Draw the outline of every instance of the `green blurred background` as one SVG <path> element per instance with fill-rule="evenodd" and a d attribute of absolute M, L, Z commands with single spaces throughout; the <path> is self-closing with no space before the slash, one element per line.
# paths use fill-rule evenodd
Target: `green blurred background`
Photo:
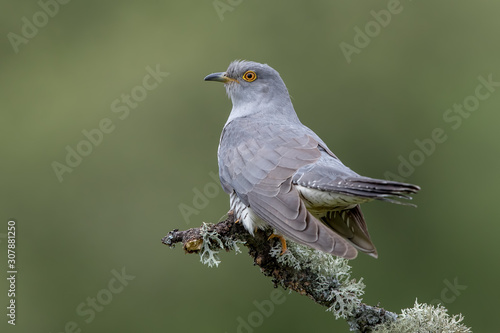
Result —
<path fill-rule="evenodd" d="M 351 55 L 349 64 L 339 45 L 344 42 L 355 46 L 355 29 L 375 20 L 371 12 L 388 9 L 388 1 L 223 1 L 218 14 L 213 1 L 74 1 L 47 9 L 55 15 L 49 18 L 36 1 L 2 2 L 0 56 L 2 226 L 0 230 L 2 275 L 6 276 L 6 223 L 11 217 L 17 220 L 17 326 L 11 327 L 3 311 L 0 330 L 23 332 L 63 332 L 67 323 L 74 322 L 82 332 L 237 332 L 239 316 L 245 320 L 257 310 L 254 301 L 268 300 L 273 289 L 270 279 L 264 277 L 246 254 L 222 253 L 222 264 L 216 269 L 201 265 L 198 255 L 185 255 L 180 247 L 169 249 L 159 241 L 168 231 L 199 226 L 202 221 L 215 222 L 228 210 L 228 196 L 221 190 L 187 220 L 178 211 L 181 203 L 193 207 L 194 190 L 215 183 L 209 173 L 217 171 L 216 153 L 220 132 L 232 106 L 220 84 L 202 82 L 206 74 L 224 70 L 234 58 L 268 63 L 282 74 L 301 120 L 318 133 L 343 162 L 361 174 L 382 179 L 387 171 L 397 174 L 401 158 L 419 155 L 414 141 L 428 139 L 435 128 L 442 128 L 447 137 L 405 180 L 423 187 L 415 199 L 418 209 L 375 202 L 364 205 L 364 213 L 380 256 L 377 260 L 362 254 L 352 262 L 354 278 L 363 278 L 367 286 L 364 301 L 396 312 L 419 302 L 442 301 L 452 314 L 463 313 L 466 323 L 477 332 L 494 331 L 497 316 L 494 304 L 498 298 L 499 253 L 498 249 L 499 217 L 495 202 L 498 197 L 500 91 L 494 91 L 454 130 L 443 118 L 445 111 L 475 93 L 479 75 L 500 82 L 499 4 L 488 1 L 402 1 L 387 27 L 372 31 L 369 44 Z M 286 299 L 254 332 L 348 331 L 348 326 L 305 297 L 286 293 Z M 65 164 L 66 146 L 75 147 L 86 138 L 81 131 L 94 129 L 107 117 L 115 127 L 71 173 L 64 173 L 60 183 L 52 167 L 54 161 Z M 112 102 L 142 85 L 148 67 L 170 73 L 123 120 L 111 109 Z M 108 284 L 121 269 L 135 278 L 109 300 Z M 25 21 L 33 22 L 34 16 L 41 28 L 30 38 L 14 47 L 9 32 L 22 37 Z M 76 312 L 79 305 L 98 296 L 107 303 L 92 317 Z M 0 284 L 1 306 L 7 306 L 5 277 Z M 453 293 L 448 286 L 456 281 L 461 287 Z"/>

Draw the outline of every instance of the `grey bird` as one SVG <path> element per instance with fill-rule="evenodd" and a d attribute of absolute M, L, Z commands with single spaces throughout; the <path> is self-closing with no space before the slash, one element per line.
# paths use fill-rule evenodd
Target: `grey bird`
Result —
<path fill-rule="evenodd" d="M 218 150 L 219 175 L 222 187 L 230 196 L 230 208 L 252 236 L 257 228 L 272 227 L 285 238 L 337 256 L 352 259 L 356 257 L 358 250 L 376 258 L 378 254 L 370 236 L 359 204 L 375 200 L 406 204 L 396 199 L 411 199 L 410 195 L 421 189 L 416 185 L 364 177 L 344 165 L 340 160 L 313 131 L 301 123 L 294 109 L 287 89 L 278 72 L 266 64 L 247 61 L 233 61 L 225 72 L 215 73 L 206 76 L 204 80 L 223 82 L 233 105 L 231 112 L 222 132 Z M 282 243 L 286 250 L 286 244 L 282 237 Z"/>

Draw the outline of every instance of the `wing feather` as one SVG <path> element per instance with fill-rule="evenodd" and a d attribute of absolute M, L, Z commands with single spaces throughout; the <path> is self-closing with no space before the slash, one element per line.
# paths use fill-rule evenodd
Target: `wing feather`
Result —
<path fill-rule="evenodd" d="M 259 124 L 245 122 L 237 119 L 227 124 L 223 132 L 219 149 L 219 166 L 220 176 L 223 187 L 226 191 L 235 191 L 239 198 L 258 216 L 268 223 L 287 238 L 312 247 L 328 253 L 348 258 L 354 258 L 357 253 L 356 249 L 333 230 L 321 222 L 309 213 L 301 199 L 298 191 L 292 181 L 294 174 L 302 167 L 317 161 L 321 155 L 318 140 L 303 128 L 295 126 L 263 123 Z M 251 135 L 258 132 L 258 140 Z"/>

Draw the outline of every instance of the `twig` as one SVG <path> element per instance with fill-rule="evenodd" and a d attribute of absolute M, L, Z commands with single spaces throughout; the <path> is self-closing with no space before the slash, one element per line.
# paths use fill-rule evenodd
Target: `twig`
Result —
<path fill-rule="evenodd" d="M 174 247 L 176 243 L 182 243 L 186 253 L 198 253 L 203 250 L 204 234 L 209 233 L 217 234 L 222 241 L 223 247 L 226 251 L 232 250 L 234 242 L 243 243 L 249 250 L 249 254 L 253 259 L 255 265 L 259 266 L 263 274 L 272 278 L 275 288 L 279 285 L 307 296 L 317 303 L 328 308 L 338 304 L 340 300 L 331 297 L 332 293 L 319 291 L 325 291 L 325 281 L 328 285 L 326 289 L 333 287 L 339 289 L 339 282 L 334 279 L 327 281 L 310 267 L 297 268 L 290 266 L 279 260 L 279 256 L 273 256 L 275 245 L 279 244 L 278 240 L 267 240 L 272 231 L 257 230 L 254 237 L 250 235 L 240 223 L 234 223 L 234 215 L 230 211 L 226 220 L 210 226 L 204 231 L 202 227 L 180 231 L 176 229 L 168 233 L 162 240 L 163 244 Z M 349 316 L 345 316 L 352 328 L 356 328 L 360 332 L 370 332 L 375 325 L 396 319 L 396 315 L 383 309 L 360 303 Z M 353 291 L 352 298 L 356 296 Z"/>
<path fill-rule="evenodd" d="M 362 332 L 426 332 L 430 331 L 443 332 L 472 332 L 469 328 L 461 324 L 462 316 L 449 316 L 446 309 L 441 306 L 434 307 L 430 305 L 415 303 L 414 308 L 403 310 L 399 316 L 382 308 L 362 303 L 360 297 L 363 293 L 364 285 L 361 280 L 357 281 L 350 278 L 350 267 L 347 260 L 329 255 L 292 242 L 288 241 L 288 249 L 282 256 L 280 242 L 276 239 L 269 240 L 272 230 L 257 230 L 254 236 L 250 235 L 240 223 L 235 223 L 233 214 L 229 211 L 227 220 L 209 225 L 204 223 L 201 227 L 180 231 L 176 229 L 168 233 L 162 240 L 163 244 L 173 247 L 181 242 L 186 253 L 200 253 L 201 261 L 211 266 L 219 264 L 218 253 L 219 249 L 239 251 L 238 244 L 243 244 L 248 248 L 248 252 L 264 275 L 271 277 L 275 287 L 281 286 L 307 296 L 320 305 L 324 306 L 338 318 L 344 318 L 349 324 L 351 331 Z"/>

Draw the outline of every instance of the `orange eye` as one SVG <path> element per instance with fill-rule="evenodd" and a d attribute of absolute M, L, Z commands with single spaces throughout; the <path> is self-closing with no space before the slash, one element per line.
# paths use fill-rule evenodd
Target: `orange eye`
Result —
<path fill-rule="evenodd" d="M 250 82 L 252 82 L 257 79 L 257 76 L 255 72 L 250 70 L 244 73 L 242 77 L 245 81 Z"/>

